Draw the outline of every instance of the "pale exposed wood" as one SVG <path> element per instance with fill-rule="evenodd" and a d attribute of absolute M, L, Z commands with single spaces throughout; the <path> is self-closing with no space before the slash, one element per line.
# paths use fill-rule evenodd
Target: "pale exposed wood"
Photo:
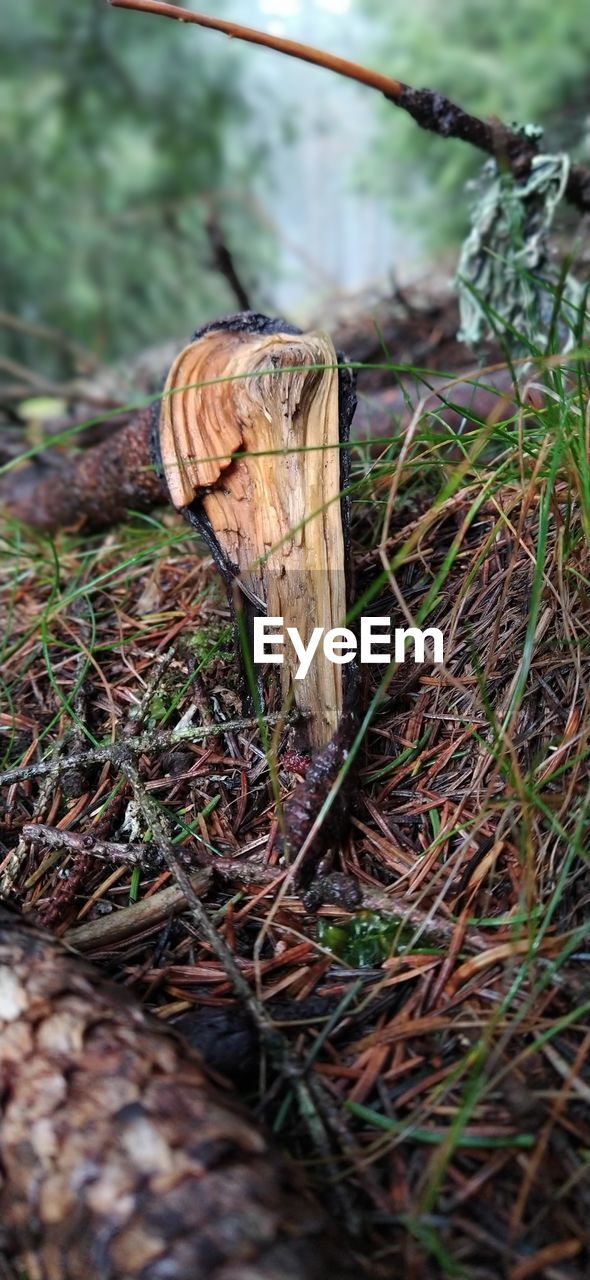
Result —
<path fill-rule="evenodd" d="M 346 590 L 340 484 L 339 388 L 337 356 L 330 338 L 322 333 L 264 335 L 223 330 L 210 332 L 187 347 L 174 362 L 166 383 L 160 422 L 160 441 L 163 467 L 173 504 L 181 510 L 200 500 L 228 567 L 233 565 L 247 600 L 260 602 L 260 612 L 284 619 L 307 643 L 315 626 L 328 629 L 346 624 Z M 326 660 L 320 647 L 304 680 L 293 679 L 299 662 L 289 642 L 281 672 L 283 695 L 309 717 L 309 746 L 322 747 L 335 732 L 342 710 L 342 667 Z"/>
<path fill-rule="evenodd" d="M 187 908 L 186 897 L 176 885 L 171 885 L 134 904 L 106 916 L 101 917 L 70 929 L 65 936 L 66 942 L 72 947 L 82 952 L 110 946 L 160 924 Z M 204 868 L 190 879 L 197 894 L 204 894 L 209 886 L 212 873 L 209 868 Z"/>

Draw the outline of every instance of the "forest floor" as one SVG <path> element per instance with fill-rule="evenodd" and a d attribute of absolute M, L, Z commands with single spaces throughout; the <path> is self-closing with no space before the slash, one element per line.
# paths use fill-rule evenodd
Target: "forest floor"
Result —
<path fill-rule="evenodd" d="M 419 403 L 427 378 L 412 367 L 404 375 L 411 406 L 391 417 L 390 438 L 353 448 L 354 551 L 359 608 L 440 627 L 446 639 L 443 667 L 403 665 L 383 685 L 381 668 L 367 669 L 365 729 L 352 765 L 354 800 L 351 828 L 337 851 L 337 867 L 356 876 L 364 892 L 363 909 L 352 913 L 331 905 L 308 911 L 272 847 L 277 815 L 276 787 L 285 799 L 304 765 L 288 752 L 287 730 L 266 745 L 258 724 L 244 720 L 227 608 L 213 564 L 179 520 L 161 509 L 102 535 L 40 535 L 6 519 L 1 530 L 0 869 L 13 899 L 61 935 L 76 928 L 76 944 L 164 1019 L 182 1019 L 183 1028 L 258 1111 L 284 1148 L 305 1166 L 355 1236 L 361 1274 L 373 1277 L 582 1280 L 590 1272 L 590 984 L 588 975 L 590 680 L 590 476 L 586 374 L 580 364 L 549 361 L 526 376 L 539 385 L 536 408 L 512 407 L 493 389 L 497 407 L 483 419 L 467 409 L 458 429 Z M 196 867 L 212 868 L 203 901 L 261 1002 L 286 1035 L 294 1056 L 323 1083 L 321 1125 L 330 1146 L 315 1147 L 303 1129 L 290 1084 L 273 1076 L 218 960 L 200 939 L 189 914 L 139 910 L 171 884 L 171 873 L 153 859 L 148 870 L 116 855 L 98 858 L 97 840 L 132 845 L 152 838 L 110 744 L 146 735 L 138 760 L 143 785 L 168 824 L 175 845 Z M 45 824 L 55 834 L 33 840 L 21 831 L 30 822 Z M 392 367 L 380 379 L 393 387 L 400 370 Z"/>

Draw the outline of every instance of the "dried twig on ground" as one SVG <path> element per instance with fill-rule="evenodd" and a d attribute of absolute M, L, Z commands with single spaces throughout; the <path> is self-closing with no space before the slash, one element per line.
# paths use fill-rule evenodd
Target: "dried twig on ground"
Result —
<path fill-rule="evenodd" d="M 140 866 L 147 870 L 163 866 L 161 858 L 154 844 L 129 843 L 125 844 L 100 839 L 91 832 L 84 834 L 40 824 L 25 824 L 22 829 L 22 838 L 37 844 L 41 844 L 49 848 L 63 849 L 76 854 L 90 853 L 94 857 L 115 862 L 124 862 L 131 866 Z"/>
<path fill-rule="evenodd" d="M 145 931 L 163 923 L 188 907 L 184 890 L 172 885 L 121 910 L 77 926 L 66 933 L 65 940 L 71 946 L 83 952 L 107 948 L 126 938 L 132 938 Z M 195 874 L 190 874 L 190 883 L 195 895 L 205 894 L 211 880 L 211 872 L 207 867 Z"/>
<path fill-rule="evenodd" d="M 253 718 L 242 718 L 213 724 L 151 730 L 136 736 L 130 735 L 125 738 L 125 749 L 138 754 L 146 752 L 158 752 L 185 742 L 197 742 L 206 738 L 257 727 L 258 721 Z M 0 774 L 0 787 L 39 776 L 56 775 L 71 769 L 115 760 L 120 744 L 116 742 L 103 747 L 91 748 L 59 758 L 42 761 L 9 769 Z M 267 722 L 271 728 L 279 722 L 280 716 L 268 716 Z"/>

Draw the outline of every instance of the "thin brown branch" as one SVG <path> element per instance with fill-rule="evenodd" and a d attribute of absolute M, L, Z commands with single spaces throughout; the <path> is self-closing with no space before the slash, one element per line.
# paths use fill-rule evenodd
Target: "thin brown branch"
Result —
<path fill-rule="evenodd" d="M 113 7 L 125 8 L 151 13 L 184 23 L 193 24 L 223 33 L 231 38 L 268 48 L 306 62 L 329 69 L 341 75 L 378 90 L 387 96 L 395 99 L 404 87 L 401 83 L 361 65 L 299 42 L 265 33 L 258 30 L 216 17 L 200 14 L 173 4 L 163 3 L 158 0 L 109 0 Z"/>
<path fill-rule="evenodd" d="M 95 951 L 101 948 L 111 947 L 120 942 L 132 938 L 167 921 L 173 916 L 189 909 L 184 891 L 174 883 L 148 897 L 112 913 L 73 927 L 66 932 L 65 939 L 68 945 L 82 952 Z M 189 882 L 196 895 L 204 895 L 210 885 L 212 874 L 209 868 L 203 868 L 189 877 Z"/>
<path fill-rule="evenodd" d="M 148 13 L 220 32 L 234 39 L 271 49 L 285 55 L 326 69 L 382 93 L 389 101 L 409 113 L 420 127 L 443 137 L 452 137 L 465 141 L 509 165 L 516 176 L 525 176 L 538 149 L 535 141 L 495 120 L 485 121 L 465 111 L 443 94 L 428 88 L 417 89 L 377 71 L 300 42 L 269 34 L 219 18 L 201 14 L 160 0 L 108 0 L 112 6 Z M 590 171 L 579 164 L 571 168 L 565 194 L 568 200 L 582 212 L 590 212 Z"/>

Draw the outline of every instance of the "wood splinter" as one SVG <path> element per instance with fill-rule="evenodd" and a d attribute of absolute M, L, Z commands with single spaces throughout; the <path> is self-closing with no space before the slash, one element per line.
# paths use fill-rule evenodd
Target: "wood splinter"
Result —
<path fill-rule="evenodd" d="M 295 678 L 301 661 L 286 632 L 293 627 L 307 646 L 315 626 L 327 631 L 345 626 L 349 597 L 349 505 L 345 493 L 348 478 L 347 439 L 355 401 L 351 371 L 340 363 L 331 339 L 322 332 L 300 333 L 285 323 L 245 312 L 201 331 L 176 359 L 167 378 L 157 422 L 159 457 L 171 500 L 207 542 L 226 580 L 234 613 L 240 611 L 250 640 L 255 616 L 283 619 L 284 663 L 280 668 L 283 703 L 292 701 L 305 719 L 308 746 L 315 751 L 325 746 L 337 731 L 343 711 L 347 667 L 329 661 L 319 646 L 304 678 Z"/>

